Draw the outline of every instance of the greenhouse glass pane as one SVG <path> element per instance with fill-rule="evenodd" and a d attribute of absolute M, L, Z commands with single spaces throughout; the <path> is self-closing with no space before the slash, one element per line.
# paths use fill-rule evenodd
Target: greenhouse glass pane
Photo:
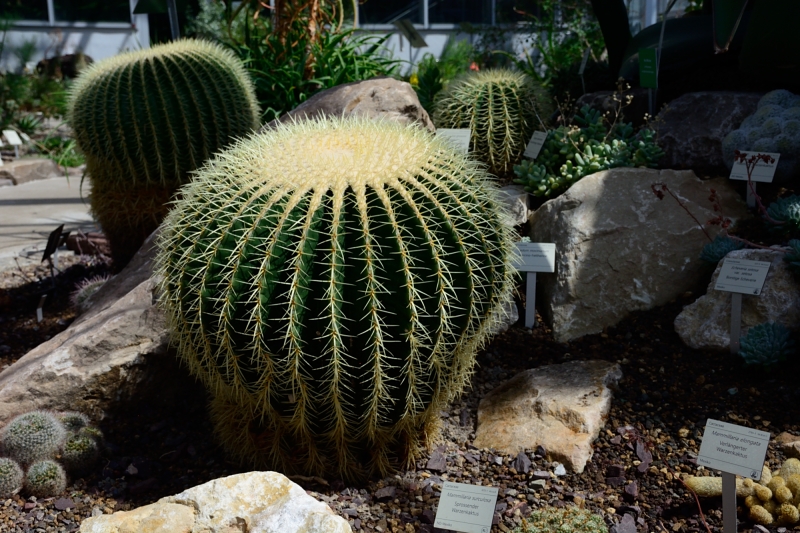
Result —
<path fill-rule="evenodd" d="M 359 6 L 359 24 L 389 24 L 397 20 L 408 19 L 415 23 L 423 24 L 422 11 L 423 4 L 421 0 L 368 0 Z"/>
<path fill-rule="evenodd" d="M 464 22 L 475 24 L 491 24 L 492 20 L 491 13 L 492 4 L 491 0 L 429 0 L 429 20 L 431 24 L 440 23 L 451 23 L 456 24 Z"/>
<path fill-rule="evenodd" d="M 54 0 L 55 20 L 61 22 L 74 22 L 78 21 L 93 22 L 131 22 L 131 12 L 129 0 L 97 0 L 91 1 L 69 0 Z"/>

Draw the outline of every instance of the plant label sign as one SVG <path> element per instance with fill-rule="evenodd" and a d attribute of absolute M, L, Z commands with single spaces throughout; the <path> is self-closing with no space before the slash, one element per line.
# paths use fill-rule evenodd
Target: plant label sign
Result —
<path fill-rule="evenodd" d="M 443 528 L 465 533 L 490 533 L 499 488 L 472 485 L 452 482 L 444 482 L 437 510 L 434 524 L 434 528 Z"/>
<path fill-rule="evenodd" d="M 715 285 L 714 289 L 722 291 L 751 295 L 760 295 L 771 264 L 770 262 L 739 259 L 729 258 L 725 258 Z"/>
<path fill-rule="evenodd" d="M 464 153 L 468 153 L 471 137 L 471 132 L 469 128 L 449 129 L 444 128 L 442 129 L 437 129 L 436 133 L 448 140 Z"/>
<path fill-rule="evenodd" d="M 519 262 L 515 264 L 516 268 L 521 271 L 528 272 L 542 272 L 553 273 L 555 270 L 555 255 L 556 247 L 554 243 L 544 243 L 518 242 L 517 246 L 519 254 Z"/>
<path fill-rule="evenodd" d="M 540 131 L 535 131 L 532 136 L 523 154 L 526 158 L 527 157 L 531 159 L 536 159 L 547 137 L 547 133 Z"/>
<path fill-rule="evenodd" d="M 759 481 L 761 476 L 765 456 L 770 437 L 768 432 L 715 420 L 708 418 L 696 464 Z"/>
<path fill-rule="evenodd" d="M 752 182 L 761 182 L 772 183 L 780 157 L 780 153 L 768 153 L 748 151 L 740 152 L 748 158 L 752 156 L 759 154 L 771 156 L 774 160 L 773 164 L 759 160 L 756 164 L 751 177 Z M 745 164 L 737 161 L 735 161 L 731 170 L 730 179 L 737 180 L 748 180 L 747 168 Z"/>
<path fill-rule="evenodd" d="M 640 87 L 656 89 L 658 84 L 657 67 L 657 52 L 655 48 L 643 48 L 638 50 L 639 64 Z"/>
<path fill-rule="evenodd" d="M 12 130 L 3 130 L 3 135 L 9 145 L 15 146 L 19 146 L 23 144 L 22 140 L 16 131 Z"/>

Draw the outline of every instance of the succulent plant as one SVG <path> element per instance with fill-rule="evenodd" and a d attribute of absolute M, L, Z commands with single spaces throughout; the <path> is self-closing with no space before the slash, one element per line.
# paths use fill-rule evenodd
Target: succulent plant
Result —
<path fill-rule="evenodd" d="M 54 457 L 66 438 L 66 429 L 54 414 L 44 411 L 33 411 L 16 417 L 0 430 L 0 448 L 4 453 L 24 466 L 41 459 L 49 459 Z"/>
<path fill-rule="evenodd" d="M 800 275 L 800 239 L 793 239 L 788 242 L 789 250 L 784 256 L 784 260 L 788 262 L 790 271 L 796 274 Z"/>
<path fill-rule="evenodd" d="M 700 259 L 714 265 L 718 264 L 729 252 L 744 248 L 744 243 L 739 240 L 733 239 L 726 235 L 717 235 L 712 242 L 705 245 L 702 250 L 700 255 Z"/>
<path fill-rule="evenodd" d="M 17 462 L 7 457 L 0 457 L 0 499 L 5 499 L 19 492 L 23 486 L 24 472 Z"/>
<path fill-rule="evenodd" d="M 252 84 L 241 62 L 230 52 L 217 45 L 204 41 L 184 40 L 117 55 L 88 67 L 71 87 L 68 114 L 78 145 L 87 157 L 87 173 L 92 183 L 91 209 L 109 239 L 113 257 L 119 263 L 126 263 L 166 214 L 168 201 L 179 186 L 189 180 L 191 173 L 213 154 L 237 138 L 253 131 L 257 124 L 258 111 Z"/>
<path fill-rule="evenodd" d="M 796 195 L 792 195 L 775 200 L 768 206 L 767 213 L 770 218 L 781 224 L 770 224 L 771 229 L 778 231 L 784 234 L 794 234 L 800 231 L 800 196 Z"/>
<path fill-rule="evenodd" d="M 58 413 L 57 417 L 69 434 L 76 433 L 84 427 L 89 426 L 90 422 L 88 416 L 82 413 L 73 411 Z"/>
<path fill-rule="evenodd" d="M 196 174 L 164 222 L 156 261 L 164 307 L 181 357 L 226 408 L 214 410 L 220 433 L 238 416 L 238 437 L 226 440 L 230 451 L 253 464 L 289 471 L 339 474 L 350 480 L 368 471 L 391 472 L 389 457 L 396 453 L 409 464 L 418 456 L 423 431 L 433 423 L 441 406 L 461 391 L 472 370 L 475 354 L 500 316 L 512 284 L 512 239 L 504 208 L 497 202 L 491 179 L 482 166 L 421 129 L 388 122 L 351 118 L 325 119 L 285 125 L 251 137 L 218 154 Z"/>
<path fill-rule="evenodd" d="M 536 196 L 556 196 L 586 175 L 616 167 L 655 167 L 663 152 L 658 145 L 652 130 L 645 128 L 635 134 L 631 124 L 621 123 L 609 128 L 604 122 L 602 115 L 597 110 L 585 106 L 574 116 L 574 126 L 562 126 L 549 132 L 540 153 L 535 161 L 523 161 L 513 168 L 517 177 L 513 182 L 523 185 L 525 190 Z"/>
<path fill-rule="evenodd" d="M 66 469 L 71 473 L 79 473 L 83 472 L 94 465 L 99 457 L 100 449 L 97 441 L 90 436 L 83 434 L 75 434 L 68 437 L 61 452 L 61 461 Z"/>
<path fill-rule="evenodd" d="M 66 475 L 64 470 L 60 464 L 52 460 L 43 460 L 32 463 L 26 472 L 24 485 L 26 492 L 38 498 L 44 498 L 57 496 L 63 493 L 66 488 Z"/>
<path fill-rule="evenodd" d="M 563 507 L 545 507 L 533 511 L 529 517 L 523 520 L 523 525 L 512 531 L 516 533 L 607 533 L 608 529 L 602 517 L 575 506 L 567 506 Z"/>
<path fill-rule="evenodd" d="M 88 308 L 90 299 L 111 277 L 107 275 L 101 275 L 85 279 L 78 283 L 75 289 L 70 296 L 70 303 L 84 313 Z"/>
<path fill-rule="evenodd" d="M 502 69 L 492 69 L 467 74 L 451 82 L 435 101 L 434 122 L 438 128 L 469 128 L 471 132 L 471 153 L 489 166 L 490 172 L 500 175 L 509 172 L 515 163 L 519 162 L 531 136 L 541 122 L 549 116 L 550 108 L 546 91 L 523 73 Z"/>
<path fill-rule="evenodd" d="M 787 356 L 794 353 L 794 342 L 791 338 L 791 332 L 781 324 L 768 322 L 751 327 L 741 340 L 739 354 L 748 365 L 755 364 L 766 366 L 772 365 L 786 359 Z"/>

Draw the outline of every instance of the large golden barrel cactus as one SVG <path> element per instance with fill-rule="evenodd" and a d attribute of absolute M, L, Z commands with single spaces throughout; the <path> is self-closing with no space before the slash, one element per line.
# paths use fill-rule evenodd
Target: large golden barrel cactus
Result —
<path fill-rule="evenodd" d="M 414 461 L 445 403 L 461 392 L 471 373 L 476 353 L 498 319 L 512 286 L 511 233 L 484 168 L 420 128 L 353 117 L 288 124 L 239 142 L 202 166 L 164 222 L 156 265 L 168 320 L 182 358 L 213 392 L 212 414 L 223 442 L 232 453 L 256 466 L 291 472 L 340 475 L 351 480 L 369 473 L 386 473 L 404 461 Z"/>
<path fill-rule="evenodd" d="M 115 262 L 124 265 L 165 216 L 169 199 L 179 186 L 189 180 L 191 172 L 234 139 L 251 133 L 257 126 L 258 109 L 252 84 L 241 62 L 230 52 L 217 45 L 202 41 L 184 40 L 115 56 L 94 64 L 84 71 L 71 88 L 68 114 L 77 142 L 87 159 L 87 173 L 92 184 L 91 201 L 92 212 L 109 238 Z"/>

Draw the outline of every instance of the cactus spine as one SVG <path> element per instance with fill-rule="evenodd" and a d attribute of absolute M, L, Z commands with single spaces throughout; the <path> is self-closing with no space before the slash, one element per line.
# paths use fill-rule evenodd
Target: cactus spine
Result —
<path fill-rule="evenodd" d="M 435 104 L 434 121 L 438 128 L 469 128 L 471 132 L 471 150 L 473 155 L 490 166 L 490 172 L 501 175 L 510 172 L 514 164 L 518 163 L 532 134 L 538 125 L 549 116 L 550 109 L 545 91 L 536 85 L 532 79 L 522 73 L 500 69 L 468 74 L 451 82 Z"/>
<path fill-rule="evenodd" d="M 258 110 L 251 81 L 241 63 L 229 52 L 217 45 L 202 41 L 184 40 L 115 56 L 87 68 L 73 85 L 70 96 L 69 117 L 77 142 L 87 158 L 87 172 L 92 183 L 91 210 L 108 236 L 115 261 L 125 264 L 164 217 L 171 196 L 205 160 L 236 138 L 250 133 L 257 125 Z"/>
<path fill-rule="evenodd" d="M 26 474 L 25 481 L 25 488 L 28 493 L 40 498 L 44 498 L 57 496 L 64 492 L 66 488 L 66 475 L 64 470 L 57 462 L 50 460 L 43 460 L 34 463 L 30 466 Z"/>
<path fill-rule="evenodd" d="M 212 409 L 219 435 L 233 453 L 255 465 L 290 471 L 338 474 L 350 479 L 372 472 L 392 471 L 391 457 L 413 461 L 441 406 L 461 391 L 472 370 L 475 354 L 498 319 L 511 288 L 511 235 L 486 174 L 479 165 L 418 128 L 353 118 L 320 120 L 287 125 L 250 137 L 216 156 L 199 171 L 165 220 L 156 261 L 168 320 L 181 357 L 215 394 Z"/>
<path fill-rule="evenodd" d="M 16 461 L 5 457 L 0 457 L 0 499 L 5 499 L 19 492 L 23 486 L 24 472 Z"/>
<path fill-rule="evenodd" d="M 34 411 L 17 416 L 11 420 L 0 432 L 0 447 L 4 453 L 24 466 L 41 459 L 50 459 L 54 457 L 65 440 L 67 432 L 61 422 L 51 413 L 44 411 Z"/>

